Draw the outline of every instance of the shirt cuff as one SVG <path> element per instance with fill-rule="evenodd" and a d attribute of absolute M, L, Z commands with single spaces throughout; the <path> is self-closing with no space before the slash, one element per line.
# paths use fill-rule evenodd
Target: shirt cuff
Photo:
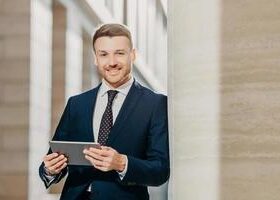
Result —
<path fill-rule="evenodd" d="M 55 181 L 56 177 L 56 175 L 49 175 L 46 170 L 45 165 L 44 167 L 44 171 L 43 169 L 44 176 L 43 177 L 47 185 L 49 186 Z"/>
<path fill-rule="evenodd" d="M 126 154 L 125 156 L 125 167 L 123 171 L 122 172 L 118 172 L 119 176 L 119 177 L 122 181 L 125 176 L 127 171 L 128 165 L 128 160 Z"/>

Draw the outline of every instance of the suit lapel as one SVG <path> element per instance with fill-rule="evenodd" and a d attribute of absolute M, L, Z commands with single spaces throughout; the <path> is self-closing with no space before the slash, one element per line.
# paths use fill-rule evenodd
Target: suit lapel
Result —
<path fill-rule="evenodd" d="M 91 142 L 95 141 L 94 139 L 93 122 L 93 118 L 94 110 L 96 102 L 97 96 L 98 91 L 101 85 L 100 83 L 92 92 L 89 99 L 89 104 L 88 108 L 87 113 L 88 124 L 90 125 L 89 131 L 87 131 L 86 141 L 91 141 Z"/>
<path fill-rule="evenodd" d="M 120 131 L 121 127 L 125 124 L 127 118 L 134 109 L 136 105 L 142 94 L 141 89 L 141 87 L 135 80 L 122 106 L 120 111 L 112 128 L 110 132 L 107 144 L 108 144 L 109 147 L 113 142 L 117 136 L 123 132 Z"/>

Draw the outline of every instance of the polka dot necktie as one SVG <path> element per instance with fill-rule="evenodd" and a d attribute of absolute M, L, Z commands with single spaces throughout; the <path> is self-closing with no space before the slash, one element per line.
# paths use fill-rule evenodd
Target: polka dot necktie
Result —
<path fill-rule="evenodd" d="M 112 104 L 115 97 L 118 92 L 119 91 L 113 90 L 109 90 L 108 92 L 107 90 L 108 96 L 108 102 L 105 110 L 101 120 L 99 131 L 98 139 L 98 143 L 102 145 L 106 145 L 106 144 L 108 137 L 110 131 L 113 125 L 113 121 Z"/>

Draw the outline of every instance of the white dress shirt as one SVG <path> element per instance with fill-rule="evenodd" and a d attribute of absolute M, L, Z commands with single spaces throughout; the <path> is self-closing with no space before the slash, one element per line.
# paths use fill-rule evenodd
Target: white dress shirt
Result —
<path fill-rule="evenodd" d="M 111 88 L 107 82 L 103 79 L 97 95 L 93 117 L 93 127 L 95 142 L 97 142 L 98 135 L 101 121 L 102 117 L 107 105 L 108 99 L 108 95 L 107 91 L 110 90 L 114 90 L 118 91 L 118 92 L 114 99 L 112 104 L 113 120 L 113 124 L 114 124 L 119 112 L 128 93 L 133 83 L 134 79 L 130 77 L 130 80 L 124 84 L 117 88 Z"/>

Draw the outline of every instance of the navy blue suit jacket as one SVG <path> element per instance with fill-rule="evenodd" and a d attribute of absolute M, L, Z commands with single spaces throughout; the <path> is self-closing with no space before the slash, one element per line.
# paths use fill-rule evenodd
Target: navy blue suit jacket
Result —
<path fill-rule="evenodd" d="M 114 124 L 109 135 L 107 145 L 118 151 L 119 153 L 127 155 L 128 159 L 128 167 L 127 172 L 124 178 L 120 180 L 118 173 L 114 171 L 106 172 L 101 172 L 93 167 L 77 166 L 69 166 L 63 170 L 61 174 L 57 176 L 54 182 L 58 182 L 68 171 L 68 176 L 65 183 L 60 200 L 78 200 L 83 193 L 88 187 L 92 183 L 94 194 L 96 200 L 127 200 L 145 200 L 149 199 L 147 186 L 157 186 L 162 184 L 168 180 L 169 174 L 168 128 L 167 111 L 167 97 L 163 95 L 155 93 L 134 81 Z M 70 97 L 53 138 L 53 140 L 70 141 L 83 141 L 85 142 L 94 141 L 93 126 L 93 112 L 99 86 L 89 91 L 76 96 Z M 40 175 L 47 188 L 48 186 L 44 178 L 43 167 L 43 163 L 39 170 Z"/>

